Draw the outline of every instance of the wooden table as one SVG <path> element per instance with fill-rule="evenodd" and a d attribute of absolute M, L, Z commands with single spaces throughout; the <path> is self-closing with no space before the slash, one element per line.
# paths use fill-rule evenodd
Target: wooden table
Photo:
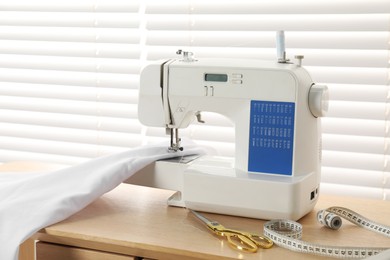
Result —
<path fill-rule="evenodd" d="M 62 222 L 47 228 L 39 232 L 36 238 L 45 243 L 39 243 L 37 247 L 38 255 L 37 260 L 50 259 L 58 259 L 56 252 L 70 255 L 63 259 L 79 259 L 69 257 L 74 249 L 70 248 L 56 247 L 46 242 L 62 245 L 132 256 L 139 256 L 156 259 L 224 259 L 228 258 L 241 259 L 301 259 L 327 259 L 308 255 L 299 254 L 277 247 L 267 250 L 261 250 L 257 254 L 241 253 L 230 248 L 224 240 L 211 234 L 206 227 L 191 215 L 186 209 L 166 206 L 166 199 L 172 195 L 171 191 L 143 187 L 126 184 L 122 184 L 117 188 L 99 199 L 80 212 Z M 316 210 L 303 218 L 300 222 L 304 227 L 304 240 L 322 244 L 354 246 L 383 246 L 390 247 L 390 239 L 356 227 L 351 224 L 345 223 L 341 230 L 335 231 L 321 227 L 315 220 Z M 368 217 L 385 224 L 390 225 L 390 203 L 382 201 L 373 201 L 324 196 L 320 198 L 317 209 L 335 205 L 346 206 L 358 211 Z M 210 218 L 216 220 L 231 228 L 261 233 L 264 221 L 211 214 L 204 214 Z"/>
<path fill-rule="evenodd" d="M 101 197 L 81 211 L 66 220 L 46 228 L 37 233 L 33 238 L 39 240 L 36 246 L 37 254 L 37 260 L 70 260 L 105 259 L 109 260 L 120 259 L 140 259 L 132 257 L 140 257 L 156 259 L 291 259 L 331 259 L 329 258 L 297 253 L 275 246 L 271 249 L 261 250 L 257 253 L 243 253 L 230 248 L 225 240 L 210 233 L 207 228 L 184 208 L 167 207 L 166 200 L 174 193 L 170 191 L 144 187 L 127 184 L 121 184 L 117 188 Z M 345 221 L 340 230 L 336 231 L 325 228 L 316 222 L 316 211 L 334 205 L 347 207 L 377 222 L 390 226 L 390 202 L 341 197 L 335 197 L 320 195 L 319 201 L 314 210 L 299 221 L 303 226 L 304 231 L 303 240 L 319 244 L 346 246 L 390 247 L 390 239 L 355 226 Z M 260 220 L 222 215 L 204 213 L 206 217 L 218 221 L 226 227 L 253 232 L 262 233 L 264 221 Z M 33 259 L 31 239 L 21 246 L 20 259 L 27 260 Z"/>

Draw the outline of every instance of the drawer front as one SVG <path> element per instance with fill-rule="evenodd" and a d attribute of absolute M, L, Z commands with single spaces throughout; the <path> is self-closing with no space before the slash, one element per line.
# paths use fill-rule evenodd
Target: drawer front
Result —
<path fill-rule="evenodd" d="M 37 260 L 133 260 L 136 258 L 129 256 L 101 251 L 80 248 L 74 247 L 55 244 L 43 242 L 38 242 L 36 245 L 36 250 Z"/>

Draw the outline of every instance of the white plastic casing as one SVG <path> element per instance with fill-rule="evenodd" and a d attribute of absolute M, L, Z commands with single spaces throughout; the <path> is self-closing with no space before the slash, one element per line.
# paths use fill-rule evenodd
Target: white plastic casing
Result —
<path fill-rule="evenodd" d="M 186 128 L 195 118 L 197 111 L 208 111 L 223 114 L 235 123 L 235 138 L 236 150 L 234 159 L 205 156 L 187 164 L 178 166 L 174 175 L 178 193 L 170 199 L 169 204 L 188 207 L 197 210 L 264 219 L 282 218 L 297 219 L 309 212 L 314 206 L 318 196 L 320 179 L 320 122 L 317 117 L 322 115 L 327 103 L 322 101 L 326 94 L 325 87 L 318 88 L 314 86 L 310 76 L 304 68 L 291 64 L 282 64 L 254 60 L 207 59 L 191 62 L 182 62 L 178 60 L 161 61 L 144 68 L 141 74 L 139 101 L 139 121 L 147 126 L 167 127 L 163 106 L 169 105 L 172 117 L 172 123 L 175 128 Z M 291 171 L 285 174 L 249 170 L 251 145 L 251 104 L 253 100 L 264 102 L 285 102 L 294 104 L 293 139 Z M 155 174 L 157 179 L 168 179 L 172 177 L 172 168 L 175 164 L 171 162 L 157 162 L 151 174 Z M 227 75 L 228 80 L 224 82 L 214 82 L 204 81 L 207 73 Z M 162 93 L 162 86 L 168 87 L 169 104 L 163 104 Z M 151 184 L 155 187 L 167 188 L 166 181 Z M 149 184 L 138 177 L 136 183 Z M 169 184 L 169 189 L 174 189 Z M 264 158 L 256 158 L 260 161 Z"/>

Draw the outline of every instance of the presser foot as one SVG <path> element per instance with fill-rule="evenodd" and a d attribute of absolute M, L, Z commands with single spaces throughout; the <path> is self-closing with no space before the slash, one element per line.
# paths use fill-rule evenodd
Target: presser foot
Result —
<path fill-rule="evenodd" d="M 172 152 L 183 151 L 183 149 L 185 148 L 181 147 L 181 138 L 179 138 L 178 128 L 167 128 L 167 132 L 169 132 L 170 136 L 170 146 L 168 147 L 168 151 Z"/>

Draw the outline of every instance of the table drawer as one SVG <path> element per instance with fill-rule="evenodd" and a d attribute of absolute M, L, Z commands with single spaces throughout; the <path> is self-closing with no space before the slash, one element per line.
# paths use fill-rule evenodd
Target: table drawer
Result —
<path fill-rule="evenodd" d="M 113 253 L 95 250 L 74 247 L 43 242 L 38 242 L 36 245 L 36 250 L 37 260 L 135 260 L 135 257 L 129 256 Z"/>

